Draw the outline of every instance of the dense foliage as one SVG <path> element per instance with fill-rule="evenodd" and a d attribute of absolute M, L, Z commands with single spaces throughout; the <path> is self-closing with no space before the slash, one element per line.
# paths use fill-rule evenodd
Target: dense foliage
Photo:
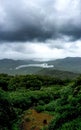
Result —
<path fill-rule="evenodd" d="M 53 115 L 55 117 L 54 118 L 49 125 L 48 129 L 51 130 L 81 130 L 81 86 L 81 77 L 80 77 L 73 81 L 69 80 L 64 80 L 56 78 L 42 76 L 34 75 L 23 75 L 10 76 L 5 74 L 1 74 L 0 77 L 0 130 L 20 130 L 21 124 L 21 116 L 24 112 L 30 108 L 34 108 L 35 109 L 39 112 L 44 111 L 49 113 Z"/>

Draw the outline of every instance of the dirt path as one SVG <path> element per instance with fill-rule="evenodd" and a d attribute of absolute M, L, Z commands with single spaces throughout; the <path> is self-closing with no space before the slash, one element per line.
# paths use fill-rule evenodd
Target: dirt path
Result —
<path fill-rule="evenodd" d="M 49 123 L 53 117 L 51 115 L 44 113 L 40 113 L 36 112 L 33 108 L 32 110 L 28 110 L 24 117 L 23 118 L 22 126 L 22 130 L 41 130 L 41 128 L 45 127 L 43 126 L 48 126 Z"/>

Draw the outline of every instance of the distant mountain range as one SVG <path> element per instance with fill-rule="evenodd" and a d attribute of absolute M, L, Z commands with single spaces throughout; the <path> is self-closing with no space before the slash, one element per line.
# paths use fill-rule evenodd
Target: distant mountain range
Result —
<path fill-rule="evenodd" d="M 50 61 L 47 63 L 54 65 L 55 69 L 60 70 L 68 71 L 77 73 L 81 73 L 81 57 L 69 57 L 62 59 L 58 59 L 54 61 Z"/>
<path fill-rule="evenodd" d="M 69 72 L 76 73 L 81 73 L 81 58 L 79 57 L 66 57 L 68 58 L 54 60 L 50 61 L 44 62 L 29 60 L 20 60 L 4 59 L 0 60 L 0 73 L 7 73 L 12 75 L 13 73 L 13 75 L 16 74 L 47 74 L 47 76 L 49 72 L 50 74 L 50 75 L 56 72 L 57 71 L 58 73 L 62 71 L 69 71 L 68 74 Z"/>

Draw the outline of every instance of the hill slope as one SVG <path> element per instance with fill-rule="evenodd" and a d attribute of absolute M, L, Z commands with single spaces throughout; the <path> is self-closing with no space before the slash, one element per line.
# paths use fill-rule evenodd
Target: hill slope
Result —
<path fill-rule="evenodd" d="M 49 72 L 49 75 L 53 73 L 54 72 L 55 74 L 54 70 L 52 73 L 51 69 L 58 70 L 67 71 L 77 73 L 81 73 L 81 58 L 79 57 L 66 57 L 68 58 L 54 60 L 52 61 L 42 62 L 30 60 L 18 60 L 4 59 L 0 60 L 0 73 L 16 74 L 37 74 L 39 73 L 43 74 L 41 73 L 45 74 L 44 73 L 48 74 Z M 42 71 L 42 68 L 46 68 L 45 70 L 43 69 Z M 22 66 L 24 67 L 21 67 Z M 17 68 L 19 69 L 16 69 Z"/>
<path fill-rule="evenodd" d="M 56 70 L 57 69 L 67 71 L 76 72 L 77 73 L 81 73 L 81 58 L 79 57 L 67 57 L 67 58 L 55 60 L 56 61 L 50 61 L 47 63 L 52 64 L 53 64 Z"/>
<path fill-rule="evenodd" d="M 52 76 L 57 78 L 66 79 L 74 79 L 78 77 L 80 75 L 77 73 L 78 74 L 71 72 L 61 70 L 57 70 L 52 68 L 53 69 L 44 69 L 40 70 L 37 74 L 39 75 Z"/>

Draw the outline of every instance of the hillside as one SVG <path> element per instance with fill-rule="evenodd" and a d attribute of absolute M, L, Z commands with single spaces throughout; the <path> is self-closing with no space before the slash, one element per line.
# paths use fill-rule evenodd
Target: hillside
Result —
<path fill-rule="evenodd" d="M 58 59 L 54 61 L 50 61 L 47 63 L 52 64 L 53 64 L 55 68 L 55 69 L 59 70 L 57 69 L 61 70 L 74 72 L 79 73 L 81 73 L 81 57 L 69 57 L 62 59 Z"/>
<path fill-rule="evenodd" d="M 67 71 L 61 70 L 57 70 L 53 68 L 49 69 L 51 68 L 46 69 L 48 68 L 40 70 L 37 74 L 39 75 L 50 76 L 52 76 L 57 78 L 66 79 L 73 79 L 77 78 L 80 74 Z"/>
<path fill-rule="evenodd" d="M 33 73 L 31 74 L 35 73 L 41 69 L 39 67 L 39 70 L 37 66 L 37 68 L 31 67 L 24 68 L 18 69 L 15 68 L 22 65 L 34 64 L 35 63 L 35 64 L 39 62 L 34 61 L 36 62 L 32 61 L 33 60 L 17 60 L 7 59 L 3 59 L 1 60 L 0 61 L 0 73 L 5 73 L 13 75 L 16 74 L 29 74 Z"/>
<path fill-rule="evenodd" d="M 0 130 L 81 130 L 81 77 L 79 77 L 75 80 L 66 81 L 61 79 L 56 79 L 52 77 L 41 76 L 35 75 L 22 75 L 10 76 L 5 74 L 1 74 L 0 77 Z"/>
<path fill-rule="evenodd" d="M 53 71 L 54 72 L 50 71 L 53 69 L 57 71 L 58 72 L 57 70 L 67 71 L 77 73 L 81 73 L 81 58 L 79 57 L 66 57 L 68 58 L 54 60 L 45 62 L 44 61 L 40 61 L 26 60 L 20 60 L 4 59 L 0 60 L 0 73 L 5 73 L 13 75 L 18 74 L 36 74 L 40 73 L 42 74 L 46 73 L 47 75 L 49 72 L 49 76 L 51 73 L 53 76 L 53 72 L 56 73 Z"/>

